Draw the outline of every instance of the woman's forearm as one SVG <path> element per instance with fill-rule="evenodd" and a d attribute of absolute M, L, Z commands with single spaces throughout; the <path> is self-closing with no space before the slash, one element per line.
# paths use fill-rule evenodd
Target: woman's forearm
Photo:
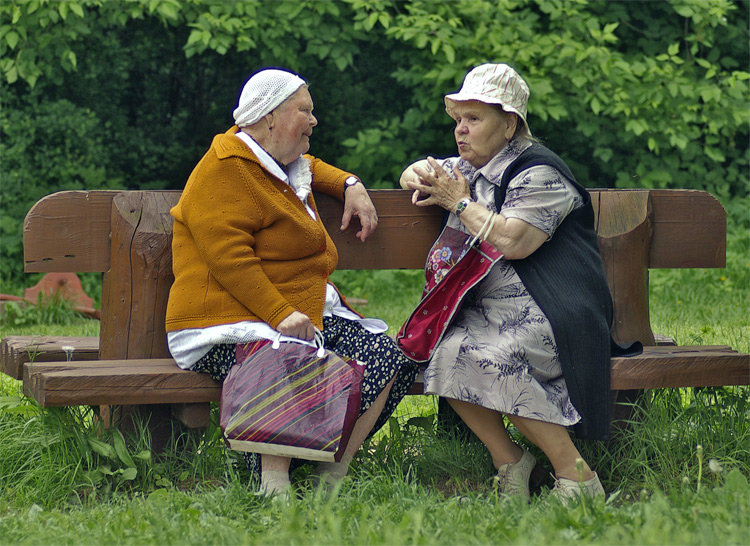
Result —
<path fill-rule="evenodd" d="M 541 246 L 547 238 L 547 234 L 541 230 L 521 220 L 513 218 L 506 218 L 500 213 L 494 213 L 476 202 L 471 202 L 462 212 L 459 217 L 460 220 L 472 235 L 477 235 L 483 227 L 491 225 L 491 231 L 483 235 L 483 239 L 503 253 L 506 259 L 524 259 Z M 494 221 L 490 216 L 495 215 Z"/>

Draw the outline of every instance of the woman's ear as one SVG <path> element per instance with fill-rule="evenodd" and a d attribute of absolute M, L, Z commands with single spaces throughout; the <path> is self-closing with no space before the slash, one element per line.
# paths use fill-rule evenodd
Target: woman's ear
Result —
<path fill-rule="evenodd" d="M 513 137 L 515 135 L 518 123 L 518 116 L 514 113 L 508 113 L 506 116 L 506 125 L 505 138 L 510 141 Z"/>

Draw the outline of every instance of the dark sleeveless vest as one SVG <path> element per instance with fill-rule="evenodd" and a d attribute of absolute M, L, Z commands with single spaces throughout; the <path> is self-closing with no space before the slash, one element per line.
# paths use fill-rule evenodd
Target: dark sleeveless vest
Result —
<path fill-rule="evenodd" d="M 499 185 L 495 189 L 495 203 L 499 212 L 506 197 L 508 184 L 513 177 L 532 166 L 547 165 L 554 167 L 570 181 L 584 200 L 584 205 L 572 211 L 562 222 L 552 237 L 525 259 L 509 261 L 531 295 L 550 321 L 559 353 L 562 370 L 572 402 L 583 419 L 573 427 L 578 438 L 605 439 L 609 431 L 610 389 L 610 361 L 611 349 L 610 328 L 613 316 L 613 306 L 599 250 L 594 224 L 594 214 L 589 193 L 575 179 L 572 173 L 562 159 L 545 147 L 535 143 L 524 151 L 506 170 Z"/>

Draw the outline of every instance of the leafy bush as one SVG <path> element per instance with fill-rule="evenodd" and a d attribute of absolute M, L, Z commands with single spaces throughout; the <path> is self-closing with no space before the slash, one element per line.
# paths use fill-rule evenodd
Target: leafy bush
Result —
<path fill-rule="evenodd" d="M 684 0 L 639 3 L 638 10 L 623 2 L 562 2 L 551 0 L 495 2 L 480 0 L 469 2 L 434 2 L 417 0 L 402 4 L 353 0 L 356 24 L 368 33 L 384 32 L 387 39 L 409 47 L 390 75 L 410 91 L 397 118 L 360 132 L 347 143 L 356 152 L 369 151 L 372 164 L 388 165 L 393 149 L 413 160 L 428 154 L 440 155 L 446 152 L 434 134 L 450 131 L 450 121 L 443 111 L 443 94 L 458 89 L 467 70 L 483 62 L 505 62 L 514 66 L 528 82 L 531 90 L 529 118 L 531 129 L 569 162 L 583 184 L 595 187 L 701 188 L 721 197 L 746 195 L 750 153 L 747 148 L 750 113 L 747 108 L 748 84 L 748 12 L 745 6 L 722 0 L 711 2 Z M 455 156 L 453 145 L 446 151 Z"/>
<path fill-rule="evenodd" d="M 86 108 L 65 100 L 36 102 L 35 97 L 9 101 L 14 106 L 0 109 L 0 176 L 2 180 L 0 230 L 0 278 L 17 277 L 22 269 L 22 220 L 31 206 L 43 196 L 60 190 L 81 189 L 90 190 L 121 187 L 122 181 L 108 176 L 107 131 L 95 114 Z"/>
<path fill-rule="evenodd" d="M 261 66 L 283 66 L 300 72 L 309 80 L 319 120 L 310 152 L 356 173 L 372 187 L 394 187 L 404 165 L 427 154 L 455 155 L 450 119 L 444 113 L 443 94 L 458 88 L 467 70 L 481 62 L 506 62 L 516 67 L 531 85 L 529 117 L 533 132 L 568 161 L 581 182 L 592 187 L 700 188 L 726 199 L 745 196 L 750 165 L 748 91 L 749 13 L 742 2 L 683 0 L 639 3 L 638 10 L 624 2 L 503 1 L 473 0 L 381 2 L 376 0 L 223 2 L 196 0 L 191 2 L 136 0 L 125 3 L 84 0 L 60 2 L 10 0 L 0 3 L 0 97 L 4 106 L 0 112 L 0 207 L 0 277 L 20 278 L 20 225 L 29 206 L 42 195 L 58 189 L 116 187 L 132 189 L 181 188 L 212 136 L 231 125 L 230 112 L 244 77 Z"/>

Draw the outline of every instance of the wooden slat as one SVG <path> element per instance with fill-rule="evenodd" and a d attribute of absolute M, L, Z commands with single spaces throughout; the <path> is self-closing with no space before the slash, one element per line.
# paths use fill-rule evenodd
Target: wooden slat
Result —
<path fill-rule="evenodd" d="M 370 190 L 369 194 L 378 212 L 378 229 L 363 243 L 354 236 L 359 227 L 358 219 L 354 219 L 349 229 L 345 232 L 341 232 L 340 228 L 343 211 L 343 204 L 329 196 L 317 193 L 315 197 L 320 216 L 336 246 L 339 254 L 338 269 L 422 269 L 428 252 L 439 233 L 442 221 L 442 210 L 437 207 L 414 207 L 410 201 L 411 190 Z"/>
<path fill-rule="evenodd" d="M 26 272 L 105 272 L 109 266 L 110 203 L 118 191 L 101 191 L 68 191 L 60 192 L 44 197 L 34 205 L 25 218 L 23 231 L 24 267 Z"/>
<path fill-rule="evenodd" d="M 611 372 L 611 390 L 618 390 L 731 385 L 750 385 L 750 355 L 738 353 L 724 346 L 702 347 L 659 346 L 645 348 L 641 356 L 613 358 Z"/>
<path fill-rule="evenodd" d="M 207 375 L 179 369 L 172 359 L 139 359 L 141 360 L 84 362 L 80 363 L 61 362 L 53 363 L 27 363 L 24 367 L 24 391 L 45 406 L 92 405 L 126 405 L 209 402 L 219 400 L 221 386 Z"/>
<path fill-rule="evenodd" d="M 120 404 L 126 405 L 209 402 L 220 400 L 220 386 L 207 375 L 179 369 L 172 359 L 137 359 L 121 361 L 27 363 L 24 367 L 24 391 L 45 406 Z M 612 390 L 645 389 L 675 387 L 736 385 L 750 385 L 750 355 L 738 353 L 726 345 L 681 347 L 669 346 L 646 347 L 641 356 L 612 358 L 611 385 Z M 416 383 L 410 394 L 422 393 L 420 384 Z"/>
<path fill-rule="evenodd" d="M 109 267 L 110 204 L 117 191 L 64 191 L 44 197 L 29 211 L 24 224 L 24 259 L 26 272 L 60 271 L 65 272 L 107 271 Z M 409 190 L 369 190 L 380 216 L 380 227 L 365 246 L 354 238 L 352 229 L 342 234 L 339 230 L 342 206 L 337 200 L 321 194 L 315 194 L 321 216 L 341 253 L 340 269 L 393 268 L 419 268 L 440 227 L 442 211 L 436 207 L 422 208 L 411 206 Z M 650 267 L 725 267 L 726 214 L 720 203 L 708 193 L 696 190 L 639 190 L 591 189 L 594 204 L 608 194 L 649 191 L 653 204 L 654 240 L 650 254 Z M 159 194 L 180 193 L 176 191 L 163 190 L 146 193 Z"/>
<path fill-rule="evenodd" d="M 16 379 L 22 379 L 24 363 L 32 361 L 37 362 L 43 362 L 67 360 L 67 355 L 62 346 L 73 347 L 70 359 L 76 361 L 83 360 L 96 360 L 99 355 L 99 337 L 34 336 L 6 336 L 0 343 L 0 371 Z"/>

